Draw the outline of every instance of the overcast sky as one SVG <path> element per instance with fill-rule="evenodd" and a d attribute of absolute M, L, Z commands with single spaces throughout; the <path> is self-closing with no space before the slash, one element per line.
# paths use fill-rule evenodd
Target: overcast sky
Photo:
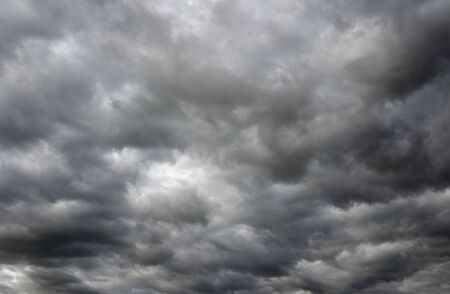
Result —
<path fill-rule="evenodd" d="M 0 3 L 0 294 L 192 294 L 196 293 L 241 294 L 450 294 L 450 0 L 149 0 L 7 0 Z"/>

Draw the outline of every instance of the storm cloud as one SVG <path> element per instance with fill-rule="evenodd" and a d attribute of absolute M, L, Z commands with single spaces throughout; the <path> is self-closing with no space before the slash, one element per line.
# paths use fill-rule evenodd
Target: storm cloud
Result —
<path fill-rule="evenodd" d="M 227 293 L 332 294 L 420 293 L 437 294 L 450 292 L 450 131 L 450 2 L 446 0 L 351 1 L 303 0 L 262 1 L 212 0 L 97 1 L 5 0 L 0 11 L 0 293 L 11 294 Z"/>

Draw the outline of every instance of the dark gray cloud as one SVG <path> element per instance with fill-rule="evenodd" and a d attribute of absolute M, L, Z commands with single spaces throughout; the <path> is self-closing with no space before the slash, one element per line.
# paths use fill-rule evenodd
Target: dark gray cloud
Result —
<path fill-rule="evenodd" d="M 245 293 L 316 294 L 367 293 L 445 293 L 449 291 L 450 229 L 450 137 L 447 127 L 450 123 L 449 87 L 450 83 L 450 4 L 444 0 L 420 1 L 216 1 L 87 1 L 6 1 L 0 15 L 0 279 L 1 294 L 81 293 Z"/>

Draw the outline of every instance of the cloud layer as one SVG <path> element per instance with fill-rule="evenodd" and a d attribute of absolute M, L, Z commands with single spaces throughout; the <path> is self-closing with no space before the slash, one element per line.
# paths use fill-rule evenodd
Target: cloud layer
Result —
<path fill-rule="evenodd" d="M 255 1 L 219 0 L 92 1 L 22 0 L 6 2 L 0 14 L 0 292 L 5 294 L 234 293 L 282 294 L 405 293 L 441 294 L 450 291 L 447 275 L 450 270 L 450 131 L 450 18 L 450 4 L 447 0 L 351 1 Z"/>

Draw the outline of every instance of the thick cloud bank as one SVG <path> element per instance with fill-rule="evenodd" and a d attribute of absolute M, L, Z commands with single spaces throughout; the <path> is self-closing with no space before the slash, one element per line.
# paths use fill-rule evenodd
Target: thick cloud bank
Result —
<path fill-rule="evenodd" d="M 0 293 L 9 294 L 188 294 L 193 293 L 322 294 L 441 294 L 450 292 L 450 8 L 449 0 L 336 0 L 247 0 L 155 0 L 149 1 L 127 0 L 5 0 L 0 11 Z"/>

